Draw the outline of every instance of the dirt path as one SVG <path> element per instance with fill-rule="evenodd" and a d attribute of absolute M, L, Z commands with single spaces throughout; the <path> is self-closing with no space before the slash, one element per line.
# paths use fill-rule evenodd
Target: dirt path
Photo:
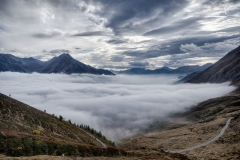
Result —
<path fill-rule="evenodd" d="M 210 140 L 206 142 L 192 147 L 186 149 L 175 151 L 171 151 L 174 153 L 180 153 L 193 150 L 201 147 L 206 146 L 215 141 L 222 136 L 227 128 L 228 128 L 231 121 L 232 118 L 233 120 L 233 117 L 230 117 L 227 121 L 225 126 L 223 127 L 221 131 L 217 136 Z"/>
<path fill-rule="evenodd" d="M 80 128 L 80 129 L 94 139 L 99 143 L 100 143 L 100 144 L 103 148 L 107 148 L 107 145 L 94 136 L 90 134 L 84 130 Z"/>

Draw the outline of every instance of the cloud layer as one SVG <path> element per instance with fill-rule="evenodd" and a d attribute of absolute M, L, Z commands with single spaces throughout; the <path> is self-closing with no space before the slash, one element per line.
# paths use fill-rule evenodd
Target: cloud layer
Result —
<path fill-rule="evenodd" d="M 188 107 L 195 105 L 200 102 L 207 99 L 223 95 L 233 90 L 234 87 L 223 84 L 191 84 L 171 85 L 177 78 L 173 76 L 105 76 L 87 75 L 37 74 L 38 73 L 30 74 L 3 72 L 0 75 L 0 84 L 1 92 L 7 95 L 11 93 L 12 97 L 37 108 L 41 110 L 46 110 L 49 114 L 62 115 L 66 120 L 70 119 L 77 124 L 87 124 L 96 129 L 101 131 L 109 138 L 113 140 L 118 140 L 127 136 L 130 136 L 142 130 L 148 128 L 154 121 L 160 121 L 172 113 L 184 111 Z"/>
<path fill-rule="evenodd" d="M 43 60 L 47 60 L 62 53 L 60 51 L 68 51 L 75 58 L 83 62 L 100 68 L 113 69 L 126 69 L 132 67 L 132 63 L 137 63 L 148 64 L 144 67 L 151 68 L 157 68 L 166 65 L 170 67 L 177 67 L 191 64 L 200 65 L 218 60 L 226 53 L 240 45 L 240 0 L 136 0 L 49 0 L 0 0 L 0 51 L 4 53 L 11 53 L 17 56 L 26 57 L 35 57 Z M 189 47 L 191 45 L 201 50 L 195 50 L 183 49 L 183 46 Z M 49 51 L 59 51 L 59 52 L 51 52 Z"/>

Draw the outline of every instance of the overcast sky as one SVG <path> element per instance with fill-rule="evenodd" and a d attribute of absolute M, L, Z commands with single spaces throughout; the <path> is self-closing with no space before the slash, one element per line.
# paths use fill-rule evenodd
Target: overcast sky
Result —
<path fill-rule="evenodd" d="M 73 57 L 82 62 L 99 68 L 114 69 L 124 69 L 134 67 L 139 67 L 156 68 L 165 65 L 171 67 L 176 67 L 184 65 L 188 65 L 203 64 L 216 61 L 228 52 L 240 45 L 240 0 L 0 0 L 0 53 L 9 53 L 22 57 L 33 57 L 43 60 L 47 60 L 62 53 L 70 53 Z"/>

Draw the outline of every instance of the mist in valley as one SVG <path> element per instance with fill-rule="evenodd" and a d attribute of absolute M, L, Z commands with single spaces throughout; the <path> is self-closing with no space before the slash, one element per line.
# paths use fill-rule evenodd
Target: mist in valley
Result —
<path fill-rule="evenodd" d="M 194 105 L 200 102 L 208 99 L 224 95 L 234 90 L 234 86 L 229 86 L 229 83 L 217 84 L 182 84 L 172 85 L 177 79 L 177 75 L 153 75 L 141 76 L 125 75 L 107 76 L 101 75 L 79 74 L 68 75 L 62 74 L 37 74 L 39 73 L 28 74 L 8 72 L 2 72 L 0 75 L 0 83 L 1 93 L 8 95 L 10 94 L 14 98 L 41 110 L 46 110 L 48 114 L 61 115 L 67 120 L 71 119 L 72 123 L 89 125 L 91 127 L 102 132 L 108 138 L 115 141 L 120 140 L 125 137 L 131 136 L 148 127 L 155 121 L 160 121 L 172 113 L 181 112 Z"/>

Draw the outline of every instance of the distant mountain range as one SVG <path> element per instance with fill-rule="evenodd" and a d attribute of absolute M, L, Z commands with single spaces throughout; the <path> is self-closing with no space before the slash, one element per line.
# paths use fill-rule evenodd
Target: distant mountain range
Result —
<path fill-rule="evenodd" d="M 205 69 L 212 65 L 211 63 L 208 63 L 202 66 L 196 65 L 188 66 L 184 66 L 174 69 L 169 68 L 165 66 L 164 67 L 153 70 L 151 70 L 143 68 L 134 68 L 127 70 L 115 72 L 118 74 L 149 74 L 186 74 L 190 73 L 203 71 Z"/>
<path fill-rule="evenodd" d="M 103 74 L 106 75 L 114 75 L 113 73 L 107 70 L 101 69 L 97 69 L 89 65 L 87 65 L 78 61 L 73 58 L 68 54 L 64 53 L 57 57 L 55 57 L 50 60 L 45 62 L 32 58 L 33 57 L 27 58 L 21 58 L 14 56 L 10 54 L 0 54 L 0 71 L 22 72 L 25 73 L 39 72 L 40 73 L 66 73 L 64 74 L 81 73 L 97 74 L 101 75 Z"/>
<path fill-rule="evenodd" d="M 218 61 L 205 70 L 196 75 L 189 79 L 186 77 L 188 80 L 185 81 L 188 83 L 204 83 L 208 82 L 213 83 L 220 83 L 228 81 L 231 81 L 233 85 L 240 85 L 240 46 L 230 52 Z"/>

